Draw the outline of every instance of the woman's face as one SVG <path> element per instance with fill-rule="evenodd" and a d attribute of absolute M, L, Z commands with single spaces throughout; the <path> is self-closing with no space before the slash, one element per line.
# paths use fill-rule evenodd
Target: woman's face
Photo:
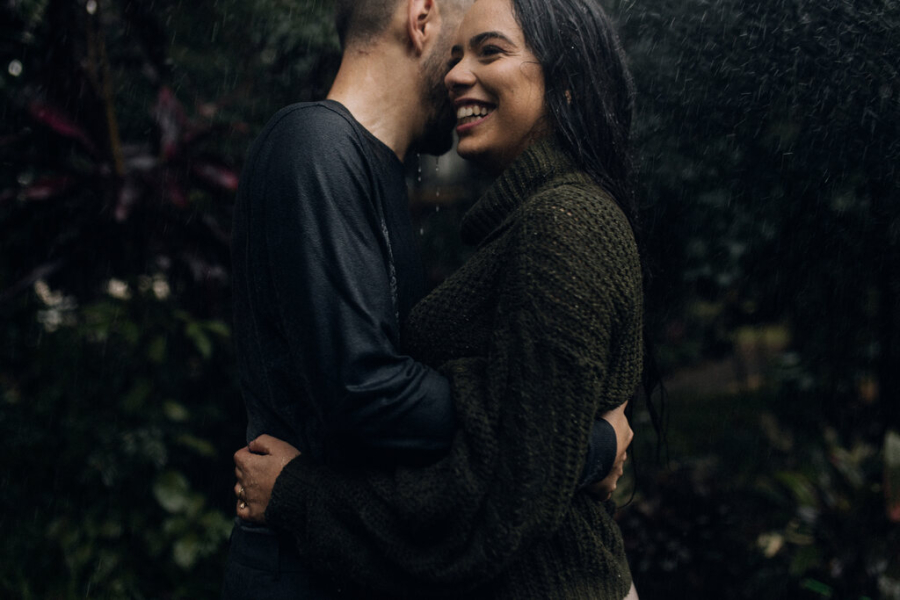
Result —
<path fill-rule="evenodd" d="M 457 110 L 458 153 L 464 158 L 475 161 L 492 172 L 499 173 L 536 139 L 544 134 L 544 82 L 542 70 L 535 56 L 526 47 L 522 31 L 514 16 L 511 0 L 477 0 L 464 17 L 451 52 L 451 69 L 444 80 Z"/>

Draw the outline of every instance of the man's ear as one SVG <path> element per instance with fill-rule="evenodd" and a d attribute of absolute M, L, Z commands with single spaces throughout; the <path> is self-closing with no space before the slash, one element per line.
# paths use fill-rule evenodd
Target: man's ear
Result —
<path fill-rule="evenodd" d="M 439 24 L 437 5 L 435 0 L 407 0 L 408 17 L 407 22 L 408 36 L 415 51 L 419 56 L 423 53 L 428 41 L 437 33 Z"/>

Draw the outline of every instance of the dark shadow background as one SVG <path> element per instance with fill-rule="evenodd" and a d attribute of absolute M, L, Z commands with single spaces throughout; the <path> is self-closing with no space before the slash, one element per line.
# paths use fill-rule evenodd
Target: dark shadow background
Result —
<path fill-rule="evenodd" d="M 629 54 L 639 93 L 637 130 L 648 259 L 655 265 L 647 322 L 669 381 L 669 447 L 659 464 L 646 410 L 635 413 L 634 470 L 619 491 L 621 522 L 641 598 L 900 599 L 900 437 L 900 346 L 900 76 L 900 5 L 893 1 L 607 0 Z M 0 0 L 0 436 L 6 447 L 0 468 L 0 596 L 12 598 L 215 598 L 233 509 L 231 453 L 242 444 L 245 420 L 236 381 L 231 340 L 229 240 L 233 199 L 245 150 L 270 115 L 286 103 L 324 97 L 340 56 L 327 1 L 303 0 Z M 454 157 L 411 157 L 407 161 L 412 210 L 432 284 L 446 277 L 467 255 L 455 233 L 460 217 L 488 181 Z"/>

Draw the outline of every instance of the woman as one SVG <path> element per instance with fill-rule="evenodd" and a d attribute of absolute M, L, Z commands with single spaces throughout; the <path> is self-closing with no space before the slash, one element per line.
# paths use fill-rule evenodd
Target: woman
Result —
<path fill-rule="evenodd" d="M 639 384 L 642 360 L 642 278 L 632 227 L 634 210 L 629 180 L 628 143 L 633 93 L 621 50 L 605 15 L 594 0 L 477 0 L 460 27 L 445 83 L 458 109 L 459 153 L 500 176 L 464 219 L 461 235 L 479 248 L 467 264 L 413 309 L 404 330 L 410 354 L 440 370 L 451 380 L 460 428 L 449 455 L 432 467 L 381 472 L 338 472 L 294 458 L 298 451 L 269 437 L 251 444 L 251 450 L 268 454 L 268 463 L 253 471 L 239 471 L 238 489 L 262 489 L 261 495 L 242 496 L 238 516 L 265 521 L 296 536 L 304 560 L 393 597 L 549 598 L 621 600 L 632 585 L 620 533 L 606 505 L 576 488 L 595 416 L 625 405 Z M 283 468 L 269 495 L 271 479 Z"/>

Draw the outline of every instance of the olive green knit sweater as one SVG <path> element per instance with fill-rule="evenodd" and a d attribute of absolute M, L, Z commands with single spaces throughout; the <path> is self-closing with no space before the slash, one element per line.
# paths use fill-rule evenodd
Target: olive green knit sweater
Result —
<path fill-rule="evenodd" d="M 403 332 L 411 355 L 438 368 L 450 379 L 460 427 L 448 457 L 423 469 L 399 468 L 391 472 L 341 472 L 295 460 L 288 464 L 276 483 L 266 515 L 268 523 L 295 535 L 305 561 L 399 598 L 461 597 L 474 598 L 622 600 L 632 583 L 619 530 L 605 505 L 576 490 L 594 418 L 630 399 L 638 383 L 641 365 L 642 292 L 639 259 L 629 223 L 610 198 L 548 141 L 533 145 L 506 171 L 463 219 L 463 239 L 479 246 L 472 259 L 414 309 Z"/>

